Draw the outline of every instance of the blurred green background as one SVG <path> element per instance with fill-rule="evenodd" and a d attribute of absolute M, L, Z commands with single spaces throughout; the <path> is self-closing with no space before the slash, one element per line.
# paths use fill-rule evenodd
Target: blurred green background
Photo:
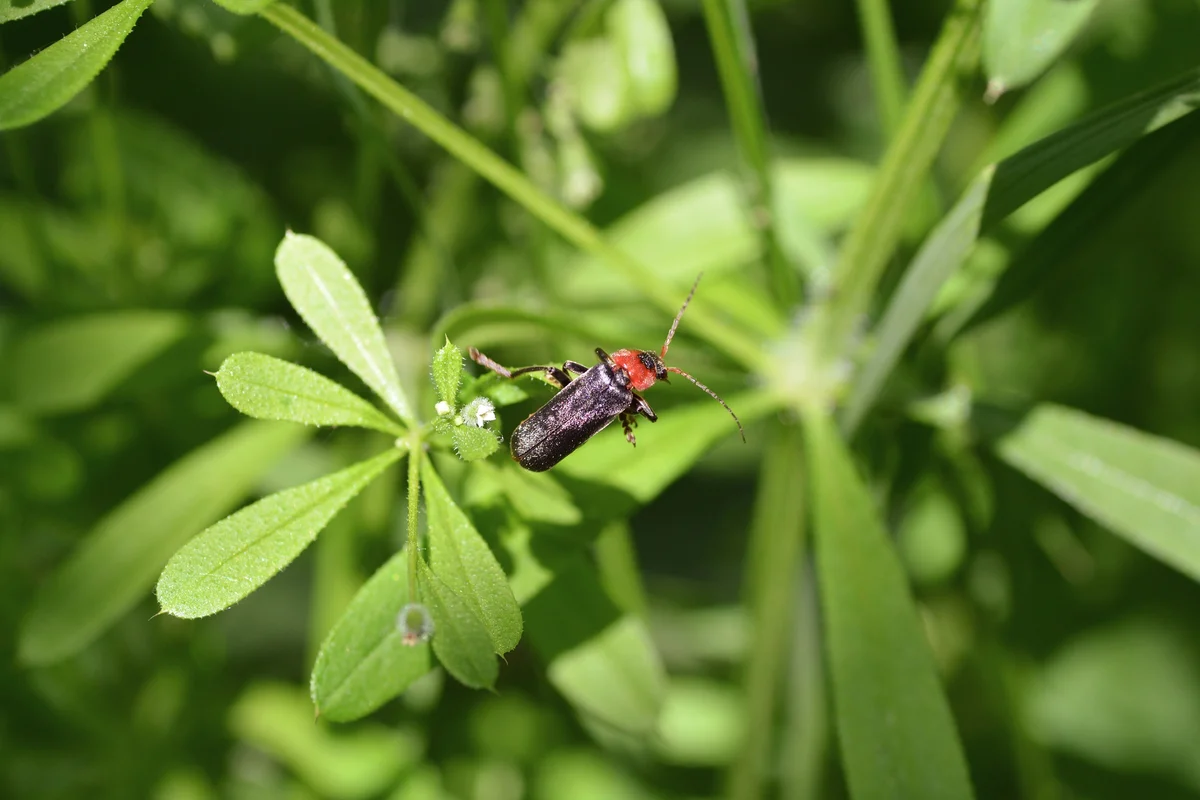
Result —
<path fill-rule="evenodd" d="M 99 78 L 62 110 L 32 126 L 0 134 L 0 795 L 7 797 L 600 799 L 719 797 L 745 752 L 749 624 L 742 600 L 754 592 L 745 547 L 769 426 L 751 426 L 747 447 L 730 435 L 679 480 L 629 517 L 650 634 L 671 680 L 655 736 L 634 741 L 581 720 L 525 645 L 507 656 L 496 694 L 470 691 L 436 673 L 362 723 L 314 724 L 306 681 L 315 649 L 357 586 L 403 541 L 403 479 L 394 470 L 348 507 L 309 553 L 242 604 L 197 623 L 159 617 L 151 591 L 84 649 L 40 664 L 18 656 L 19 632 L 40 588 L 102 517 L 179 458 L 239 423 L 206 374 L 235 350 L 259 350 L 345 377 L 284 301 L 271 265 L 285 228 L 318 235 L 349 263 L 379 313 L 410 396 L 429 397 L 428 364 L 443 315 L 477 300 L 535 309 L 578 323 L 554 338 L 515 325 L 468 325 L 469 340 L 508 364 L 588 360 L 594 346 L 657 348 L 670 321 L 628 282 L 598 268 L 400 119 L 386 114 L 268 23 L 197 0 L 157 0 Z M 1190 136 L 1044 254 L 1044 271 L 1011 308 L 945 347 L 911 351 L 858 440 L 869 482 L 907 570 L 980 798 L 1200 797 L 1200 592 L 1194 582 L 1093 522 L 996 458 L 916 419 L 904 402 L 956 384 L 1012 405 L 1054 401 L 1200 448 L 1200 137 Z M 579 48 L 604 29 L 605 2 L 392 2 L 298 5 L 368 59 L 640 254 L 683 295 L 699 265 L 707 270 L 696 299 L 771 295 L 752 227 L 727 224 L 729 188 L 743 169 L 699 2 L 664 0 L 678 84 L 660 64 L 645 113 L 613 112 L 601 54 Z M 763 0 L 745 6 L 755 42 L 786 252 L 810 257 L 801 273 L 812 294 L 866 193 L 889 134 L 877 111 L 855 3 Z M 1107 0 L 1040 79 L 987 105 L 980 75 L 964 76 L 967 98 L 905 233 L 907 254 L 982 166 L 1105 105 L 1198 65 L 1200 6 L 1195 0 Z M 766 797 L 847 797 L 830 718 L 811 573 L 799 568 L 776 717 L 762 757 Z M 940 298 L 946 308 L 1026 249 L 1094 172 L 1085 171 L 992 231 Z M 240 491 L 248 497 L 307 480 L 369 452 L 366 435 L 320 431 Z M 0 65 L 11 68 L 109 6 L 82 0 L 0 26 Z M 891 2 L 902 63 L 915 78 L 948 9 L 943 3 Z M 687 318 L 673 359 L 728 398 L 746 386 L 735 367 L 687 336 Z M 649 396 L 660 416 L 697 399 L 678 385 Z M 561 81 L 592 99 L 574 118 L 554 94 Z M 738 319 L 771 340 L 775 320 Z M 651 41 L 665 30 L 636 24 L 626 35 Z M 784 351 L 774 364 L 781 375 L 797 368 Z"/>

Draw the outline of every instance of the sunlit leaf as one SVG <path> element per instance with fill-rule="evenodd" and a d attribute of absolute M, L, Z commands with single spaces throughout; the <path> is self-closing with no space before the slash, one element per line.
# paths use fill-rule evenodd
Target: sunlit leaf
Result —
<path fill-rule="evenodd" d="M 507 577 L 487 544 L 448 493 L 430 462 L 426 459 L 422 465 L 422 485 L 424 489 L 428 527 L 429 563 L 435 574 L 465 601 L 474 607 L 487 630 L 496 653 L 503 654 L 515 648 L 521 636 L 522 622 L 520 609 L 508 584 Z"/>
<path fill-rule="evenodd" d="M 54 44 L 0 76 L 0 131 L 31 124 L 47 116 L 65 104 L 88 85 L 110 60 L 153 0 L 126 0 L 92 19 Z"/>
<path fill-rule="evenodd" d="M 312 674 L 311 687 L 312 699 L 319 713 L 325 718 L 336 721 L 352 720 L 364 716 L 400 694 L 431 668 L 430 646 L 427 642 L 405 643 L 397 623 L 397 615 L 406 604 L 414 600 L 408 588 L 407 551 L 400 551 L 376 572 L 359 591 L 322 644 Z"/>
<path fill-rule="evenodd" d="M 378 411 L 375 407 L 337 383 L 311 370 L 274 357 L 252 352 L 231 354 L 222 364 L 216 375 L 218 388 L 229 404 L 244 414 L 261 419 L 292 421 L 315 426 L 357 426 L 370 428 L 394 435 L 403 435 L 404 429 Z"/>
<path fill-rule="evenodd" d="M 277 250 L 275 260 L 277 274 L 289 301 L 309 326 L 334 353 L 337 357 L 369 386 L 403 419 L 409 418 L 409 408 L 377 319 L 360 285 L 341 259 L 327 246 L 314 237 L 289 231 Z"/>
<path fill-rule="evenodd" d="M 874 332 L 875 348 L 856 378 L 841 419 L 843 429 L 853 433 L 872 405 L 945 281 L 958 269 L 972 250 L 978 235 L 983 208 L 991 183 L 994 168 L 987 168 L 968 188 L 960 199 L 929 236 L 906 269 L 898 287 L 891 297 L 884 315 Z"/>
<path fill-rule="evenodd" d="M 875 510 L 875 501 L 859 477 L 849 454 L 828 417 L 815 409 L 804 416 L 814 507 L 814 526 L 818 571 L 838 734 L 850 793 L 856 800 L 904 797 L 937 798 L 972 798 L 972 790 L 955 727 L 899 560 Z"/>
<path fill-rule="evenodd" d="M 33 413 L 61 413 L 81 410 L 95 405 L 145 363 L 182 337 L 187 329 L 187 317 L 176 312 L 127 310 L 109 312 L 51 322 L 29 331 L 13 347 L 5 363 L 5 379 L 10 384 L 13 397 L 18 405 Z"/>
<path fill-rule="evenodd" d="M 199 530 L 227 513 L 255 484 L 267 469 L 311 434 L 303 427 L 248 421 L 182 458 L 100 520 L 65 563 L 41 587 L 21 631 L 19 647 L 20 660 L 32 664 L 48 663 L 71 655 L 87 645 L 150 591 L 156 577 L 172 554 Z"/>
<path fill-rule="evenodd" d="M 498 675 L 498 663 L 487 627 L 470 605 L 432 572 L 422 559 L 418 565 L 418 581 L 421 600 L 428 608 L 435 625 L 432 642 L 433 649 L 443 667 L 460 682 L 471 688 L 492 688 Z"/>
<path fill-rule="evenodd" d="M 332 730 L 314 718 L 312 707 L 302 688 L 283 683 L 260 683 L 250 686 L 229 709 L 229 730 L 240 740 L 269 755 L 291 770 L 322 797 L 355 800 L 378 796 L 393 785 L 401 773 L 420 762 L 424 749 L 422 738 L 415 730 L 377 724 L 358 726 L 352 729 Z"/>
<path fill-rule="evenodd" d="M 463 364 L 461 351 L 447 340 L 444 346 L 435 353 L 432 367 L 433 379 L 440 400 L 448 404 L 452 409 L 456 408 L 458 389 L 462 381 Z"/>
<path fill-rule="evenodd" d="M 1200 107 L 1200 69 L 1194 69 L 1177 78 L 1106 107 L 1072 125 L 1038 141 L 998 163 L 988 196 L 981 225 L 984 231 L 1065 177 Z"/>
<path fill-rule="evenodd" d="M 157 597 L 164 612 L 183 618 L 198 618 L 221 611 L 248 595 L 293 561 L 316 537 L 334 515 L 380 473 L 404 454 L 400 448 L 393 448 L 373 458 L 306 484 L 269 495 L 208 528 L 177 552 L 166 565 L 157 586 Z"/>
<path fill-rule="evenodd" d="M 1059 405 L 1041 404 L 996 444 L 998 454 L 1009 463 L 1090 517 L 1107 526 L 1153 556 L 1200 581 L 1200 451 Z"/>
<path fill-rule="evenodd" d="M 677 77 L 675 54 L 670 28 L 663 7 L 655 0 L 616 0 L 605 13 L 605 24 L 609 37 L 614 43 L 625 76 L 628 95 L 635 111 L 642 116 L 654 116 L 668 110 L 676 95 Z"/>
<path fill-rule="evenodd" d="M 0 23 L 22 18 L 63 4 L 71 0 L 0 0 Z"/>
<path fill-rule="evenodd" d="M 1007 0 L 988 4 L 983 28 L 983 61 L 988 80 L 988 96 L 993 100 L 1005 92 L 1034 80 L 1054 62 L 1069 45 L 1091 16 L 1098 0 Z"/>

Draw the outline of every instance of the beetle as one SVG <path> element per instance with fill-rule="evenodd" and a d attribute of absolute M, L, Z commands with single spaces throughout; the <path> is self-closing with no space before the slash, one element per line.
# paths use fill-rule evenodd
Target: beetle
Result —
<path fill-rule="evenodd" d="M 550 469 L 615 420 L 620 419 L 627 440 L 636 447 L 633 429 L 638 415 L 656 423 L 657 416 L 647 401 L 638 393 L 661 381 L 668 381 L 668 373 L 681 375 L 718 401 L 732 416 L 745 442 L 744 430 L 735 413 L 716 393 L 687 373 L 663 362 L 682 317 L 693 297 L 700 279 L 699 275 L 671 326 L 660 352 L 622 349 L 610 355 L 600 348 L 594 350 L 600 362 L 589 368 L 575 361 L 565 361 L 561 367 L 539 365 L 509 369 L 492 360 L 473 347 L 468 351 L 476 363 L 508 379 L 531 373 L 544 372 L 547 380 L 560 389 L 550 400 L 518 425 L 512 434 L 510 445 L 511 456 L 525 469 L 538 472 Z"/>

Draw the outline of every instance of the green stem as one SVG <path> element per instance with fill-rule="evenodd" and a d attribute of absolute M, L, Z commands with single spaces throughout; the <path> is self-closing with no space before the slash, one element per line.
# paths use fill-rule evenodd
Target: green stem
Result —
<path fill-rule="evenodd" d="M 873 90 L 882 129 L 889 139 L 896 133 L 900 125 L 907 92 L 902 63 L 887 0 L 857 0 L 860 23 L 865 43 Z"/>
<path fill-rule="evenodd" d="M 600 258 L 624 277 L 636 283 L 650 300 L 663 311 L 672 315 L 678 310 L 679 288 L 657 278 L 653 271 L 606 241 L 598 230 L 583 218 L 571 212 L 540 190 L 521 173 L 480 142 L 469 135 L 293 8 L 276 2 L 265 8 L 261 15 L 343 74 L 360 88 L 420 130 L 574 245 Z M 748 369 L 764 365 L 765 357 L 755 341 L 744 333 L 725 324 L 701 307 L 689 311 L 688 329 Z"/>
<path fill-rule="evenodd" d="M 886 265 L 897 247 L 906 214 L 921 190 L 950 125 L 962 105 L 957 77 L 978 60 L 981 0 L 958 0 L 948 17 L 920 77 L 898 131 L 886 153 L 868 201 L 844 240 L 834 277 L 834 290 L 823 349 L 825 355 L 835 360 L 845 354 L 860 319 L 869 309 L 870 300 Z"/>
<path fill-rule="evenodd" d="M 747 800 L 761 796 L 779 707 L 781 681 L 792 636 L 789 629 L 795 604 L 795 581 L 804 539 L 804 455 L 799 429 L 795 426 L 780 427 L 771 439 L 762 465 L 746 560 L 745 603 L 751 617 L 752 639 L 744 673 L 745 693 L 748 710 L 748 724 L 741 755 L 735 759 L 731 768 L 729 794 L 735 800 Z"/>
<path fill-rule="evenodd" d="M 768 126 L 757 76 L 757 58 L 743 0 L 703 0 L 703 11 L 736 141 L 744 165 L 743 184 L 750 207 L 750 217 L 758 227 L 763 248 L 769 266 L 772 285 L 782 308 L 790 308 L 797 299 L 797 277 L 785 257 L 776 232 L 771 176 Z"/>
<path fill-rule="evenodd" d="M 422 444 L 419 432 L 415 428 L 410 435 L 407 443 L 408 451 L 407 500 L 407 554 L 408 586 L 410 602 L 418 602 L 417 579 L 419 555 L 418 528 L 418 514 L 420 490 L 420 462 L 422 457 Z"/>

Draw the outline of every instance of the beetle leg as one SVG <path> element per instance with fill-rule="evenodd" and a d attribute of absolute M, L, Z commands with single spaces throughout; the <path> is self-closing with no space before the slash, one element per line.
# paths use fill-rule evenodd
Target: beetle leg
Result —
<path fill-rule="evenodd" d="M 629 407 L 625 413 L 630 415 L 639 414 L 653 422 L 657 422 L 657 416 L 647 401 L 641 396 L 633 392 L 633 399 Z"/>
<path fill-rule="evenodd" d="M 475 362 L 505 378 L 512 379 L 524 374 L 539 372 L 544 372 L 548 381 L 560 389 L 564 387 L 571 382 L 571 377 L 566 370 L 553 366 L 544 366 L 538 365 L 512 369 L 504 367 L 472 347 L 468 353 Z M 572 366 L 582 366 L 570 361 L 563 365 L 570 371 L 575 371 Z"/>
<path fill-rule="evenodd" d="M 625 437 L 630 444 L 636 447 L 636 438 L 632 429 L 636 424 L 636 420 L 633 414 L 627 412 L 623 412 L 618 416 L 625 434 Z"/>
<path fill-rule="evenodd" d="M 587 366 L 574 361 L 568 360 L 563 363 L 563 370 L 567 372 L 581 375 L 588 370 Z"/>

